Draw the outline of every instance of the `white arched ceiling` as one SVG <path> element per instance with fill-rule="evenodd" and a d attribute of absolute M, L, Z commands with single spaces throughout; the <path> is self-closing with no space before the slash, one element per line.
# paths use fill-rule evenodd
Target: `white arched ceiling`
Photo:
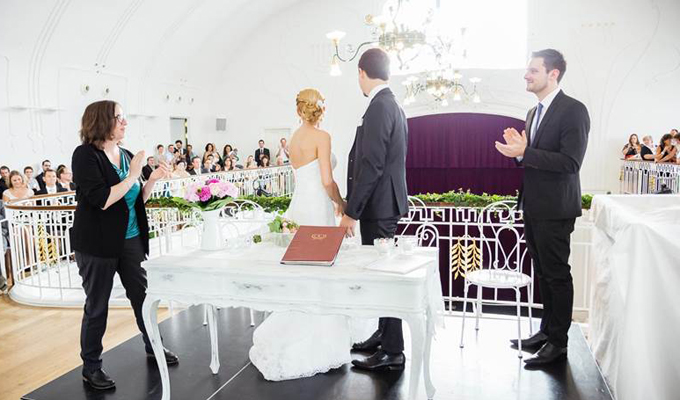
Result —
<path fill-rule="evenodd" d="M 102 98 L 109 98 L 120 102 L 131 116 L 130 145 L 142 146 L 149 151 L 155 143 L 167 141 L 167 116 L 185 116 L 197 121 L 196 129 L 209 129 L 208 114 L 214 119 L 210 100 L 213 84 L 234 55 L 231 49 L 240 45 L 261 23 L 279 10 L 290 6 L 294 0 L 231 1 L 211 0 L 177 1 L 149 0 L 112 1 L 72 0 L 42 0 L 38 1 L 2 0 L 0 4 L 0 88 L 2 92 L 0 104 L 0 135 L 7 140 L 0 153 L 0 162 L 18 169 L 27 164 L 35 164 L 44 157 L 54 157 L 65 163 L 78 140 L 77 131 L 82 111 L 87 104 Z M 90 90 L 85 93 L 83 88 L 87 84 Z M 166 94 L 171 96 L 170 102 L 165 100 Z"/>
<path fill-rule="evenodd" d="M 327 73 L 331 48 L 323 34 L 335 28 L 348 32 L 345 43 L 359 43 L 368 35 L 362 17 L 380 11 L 383 0 L 171 0 L 136 0 L 116 1 L 90 0 L 0 0 L 0 163 L 18 169 L 51 157 L 54 163 L 68 163 L 73 148 L 78 142 L 77 131 L 84 106 L 105 97 L 121 102 L 130 117 L 127 147 L 151 151 L 156 143 L 169 142 L 169 116 L 189 117 L 193 142 L 200 143 L 210 140 L 221 146 L 228 141 L 238 145 L 245 154 L 265 128 L 295 127 L 297 123 L 290 104 L 297 90 L 305 86 L 317 86 L 328 96 L 329 111 L 325 124 L 334 136 L 334 145 L 342 162 L 365 104 L 356 87 L 356 62 L 343 66 L 344 76 L 332 80 Z M 591 140 L 582 175 L 586 190 L 616 190 L 618 151 L 629 133 L 652 134 L 656 140 L 671 127 L 677 127 L 677 110 L 680 106 L 680 50 L 678 46 L 680 5 L 677 0 L 613 0 L 591 1 L 529 0 L 529 49 L 553 47 L 563 50 L 570 66 L 562 88 L 588 105 L 592 119 Z M 481 75 L 483 105 L 451 107 L 448 111 L 476 111 L 521 117 L 536 99 L 524 92 L 520 69 L 464 71 L 466 76 Z M 406 109 L 411 116 L 443 111 L 416 104 Z M 215 132 L 215 116 L 227 116 L 228 132 Z M 511 22 L 497 29 L 499 34 L 513 26 Z M 397 78 L 393 89 L 401 91 Z"/>

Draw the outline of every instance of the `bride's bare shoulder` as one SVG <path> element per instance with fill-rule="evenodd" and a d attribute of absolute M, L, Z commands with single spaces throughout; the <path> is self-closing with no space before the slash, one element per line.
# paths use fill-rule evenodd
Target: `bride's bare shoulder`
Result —
<path fill-rule="evenodd" d="M 315 134 L 318 138 L 323 140 L 330 139 L 330 133 L 324 130 L 317 128 L 315 128 Z"/>

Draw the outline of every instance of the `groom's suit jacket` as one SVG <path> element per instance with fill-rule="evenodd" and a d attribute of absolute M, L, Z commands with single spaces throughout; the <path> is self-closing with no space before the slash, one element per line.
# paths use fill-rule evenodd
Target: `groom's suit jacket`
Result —
<path fill-rule="evenodd" d="M 586 150 L 590 125 L 588 112 L 584 104 L 560 91 L 555 97 L 546 113 L 541 119 L 537 132 L 531 132 L 536 111 L 536 106 L 528 111 L 526 123 L 526 130 L 529 140 L 521 163 L 524 165 L 524 178 L 519 202 L 527 215 L 532 218 L 549 220 L 574 218 L 581 215 L 581 189 L 579 173 Z"/>
<path fill-rule="evenodd" d="M 406 161 L 408 130 L 405 114 L 388 87 L 377 93 L 369 105 L 362 119 L 362 123 L 357 129 L 354 143 L 349 156 L 347 179 L 347 207 L 344 213 L 356 220 L 374 220 L 389 219 L 405 215 L 408 211 L 408 204 L 405 165 Z"/>

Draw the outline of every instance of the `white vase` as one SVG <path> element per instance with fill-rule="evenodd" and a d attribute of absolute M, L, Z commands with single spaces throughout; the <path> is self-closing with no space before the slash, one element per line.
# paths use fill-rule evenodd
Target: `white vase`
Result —
<path fill-rule="evenodd" d="M 202 211 L 203 225 L 201 239 L 201 250 L 213 251 L 225 248 L 225 242 L 223 238 L 219 220 L 221 210 Z"/>

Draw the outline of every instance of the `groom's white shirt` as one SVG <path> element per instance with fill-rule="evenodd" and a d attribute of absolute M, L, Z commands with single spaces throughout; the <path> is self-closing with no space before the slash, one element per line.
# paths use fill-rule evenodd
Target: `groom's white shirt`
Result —
<path fill-rule="evenodd" d="M 368 97 L 369 101 L 369 105 L 370 103 L 377 94 L 379 92 L 384 89 L 389 88 L 389 85 L 387 84 L 382 84 L 375 87 L 370 91 Z"/>

